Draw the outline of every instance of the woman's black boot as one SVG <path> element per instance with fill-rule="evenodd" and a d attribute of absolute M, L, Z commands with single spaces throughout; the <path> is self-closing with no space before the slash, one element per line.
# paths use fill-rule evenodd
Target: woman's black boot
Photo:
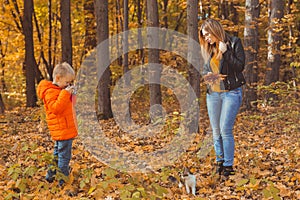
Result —
<path fill-rule="evenodd" d="M 223 166 L 223 172 L 224 176 L 226 176 L 235 175 L 235 171 L 234 171 L 232 166 Z"/>

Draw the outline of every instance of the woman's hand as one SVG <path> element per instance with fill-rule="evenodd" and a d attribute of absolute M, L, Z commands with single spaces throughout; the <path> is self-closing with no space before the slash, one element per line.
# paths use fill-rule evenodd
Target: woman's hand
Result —
<path fill-rule="evenodd" d="M 220 82 L 220 81 L 225 79 L 226 75 L 213 73 L 209 72 L 208 74 L 203 77 L 206 84 L 207 84 L 211 85 L 215 83 Z"/>
<path fill-rule="evenodd" d="M 227 51 L 227 47 L 226 43 L 225 43 L 221 41 L 219 43 L 219 50 L 223 53 L 225 53 Z"/>

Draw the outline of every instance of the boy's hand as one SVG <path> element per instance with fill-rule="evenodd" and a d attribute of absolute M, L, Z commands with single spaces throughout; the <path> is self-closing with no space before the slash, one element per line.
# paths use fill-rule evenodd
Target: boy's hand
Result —
<path fill-rule="evenodd" d="M 72 94 L 75 90 L 75 86 L 74 85 L 70 85 L 66 87 L 65 90 Z"/>

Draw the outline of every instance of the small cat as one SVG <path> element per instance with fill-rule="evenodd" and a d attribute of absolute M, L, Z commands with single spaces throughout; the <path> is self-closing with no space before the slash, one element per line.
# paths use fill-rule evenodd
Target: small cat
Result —
<path fill-rule="evenodd" d="M 181 182 L 183 182 L 186 188 L 187 195 L 188 194 L 190 194 L 190 190 L 195 197 L 196 189 L 196 176 L 191 173 L 188 168 L 185 167 L 183 173 L 182 173 L 180 178 L 181 180 Z"/>
<path fill-rule="evenodd" d="M 178 187 L 180 188 L 184 186 L 183 185 L 185 186 L 187 194 L 190 194 L 190 191 L 195 197 L 196 189 L 196 176 L 191 173 L 188 169 L 188 168 L 185 167 L 183 171 L 183 173 L 179 173 L 180 177 L 180 178 L 179 182 L 174 176 L 170 176 L 169 175 L 168 180 L 173 183 L 178 183 Z"/>

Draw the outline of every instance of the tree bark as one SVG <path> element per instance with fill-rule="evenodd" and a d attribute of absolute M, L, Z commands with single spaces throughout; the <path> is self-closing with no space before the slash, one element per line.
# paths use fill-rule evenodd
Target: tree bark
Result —
<path fill-rule="evenodd" d="M 5 50 L 7 49 L 7 45 L 6 44 L 6 48 L 4 46 L 2 43 L 1 38 L 0 40 L 0 92 L 2 92 L 6 91 L 7 88 L 6 85 L 4 77 L 5 77 L 5 64 L 4 59 L 6 55 L 7 50 Z M 7 41 L 6 43 L 7 44 Z"/>
<path fill-rule="evenodd" d="M 198 42 L 198 0 L 187 0 L 187 32 L 189 37 L 197 42 Z M 190 62 L 188 65 L 188 80 L 196 95 L 199 100 L 200 96 L 200 75 L 199 70 L 200 70 L 199 66 L 193 66 Z M 199 54 L 196 54 L 197 50 L 193 44 L 194 43 L 189 43 L 188 50 L 189 48 L 188 55 L 188 59 L 189 57 L 192 61 L 193 60 L 199 59 Z M 199 112 L 197 112 L 197 116 L 193 117 L 193 119 L 191 123 L 192 127 L 197 127 L 198 122 L 199 118 Z M 190 102 L 190 106 L 194 104 L 194 102 Z"/>
<path fill-rule="evenodd" d="M 48 62 L 49 64 L 47 70 L 51 81 L 52 79 L 53 81 L 53 72 L 52 55 L 52 0 L 48 0 L 48 13 L 49 17 L 48 18 L 49 28 L 48 35 L 49 33 L 48 46 Z"/>
<path fill-rule="evenodd" d="M 168 19 L 167 15 L 168 9 L 168 0 L 163 0 L 163 10 L 162 8 L 163 14 L 163 26 L 165 29 L 166 31 L 168 28 Z M 166 43 L 166 32 L 167 31 L 163 32 L 162 41 L 163 44 L 162 45 L 163 49 L 165 47 Z"/>
<path fill-rule="evenodd" d="M 107 46 L 99 53 L 97 50 L 97 56 L 96 60 L 97 66 L 98 67 L 100 71 L 104 71 L 102 75 L 99 80 L 98 87 L 98 118 L 101 119 L 107 119 L 112 117 L 112 115 L 110 93 L 111 73 L 109 67 L 105 66 L 103 61 L 109 59 L 109 47 Z M 108 1 L 104 0 L 95 0 L 95 5 L 96 21 L 97 25 L 96 32 L 97 43 L 98 45 L 102 42 L 108 39 L 109 34 L 108 29 Z"/>
<path fill-rule="evenodd" d="M 120 0 L 116 0 L 116 16 L 115 18 L 116 20 L 117 34 L 119 34 L 121 29 L 122 32 L 123 24 L 123 20 L 121 16 Z M 122 45 L 122 42 L 118 39 L 121 37 L 116 37 L 117 54 L 119 55 L 121 54 L 121 50 L 120 45 Z M 122 66 L 123 60 L 122 56 L 120 56 L 116 59 L 118 60 L 118 65 Z M 120 27 L 122 28 L 119 28 Z"/>
<path fill-rule="evenodd" d="M 279 80 L 279 71 L 281 64 L 281 59 L 280 48 L 282 39 L 281 32 L 282 32 L 279 28 L 284 9 L 284 1 L 280 0 L 271 0 L 269 3 L 269 20 L 268 41 L 268 47 L 267 68 L 265 81 L 265 85 L 270 85 L 270 84 Z M 266 99 L 275 99 L 278 97 L 274 94 L 269 93 L 266 95 Z"/>
<path fill-rule="evenodd" d="M 84 6 L 85 20 L 84 18 L 85 24 L 85 41 L 84 39 L 85 54 L 89 51 L 96 47 L 97 42 L 96 41 L 96 36 L 95 17 L 95 11 L 94 4 L 93 0 L 85 0 L 84 2 Z"/>
<path fill-rule="evenodd" d="M 141 38 L 142 36 L 141 37 L 141 32 L 139 29 L 138 34 L 138 38 L 139 50 L 137 50 L 141 53 L 139 54 L 140 56 L 141 63 L 143 66 L 144 62 L 144 57 L 143 42 Z M 137 5 L 138 3 L 137 7 L 138 11 L 137 10 L 138 24 L 138 28 L 142 28 L 142 13 L 141 0 L 137 0 Z"/>
<path fill-rule="evenodd" d="M 224 19 L 228 19 L 229 14 L 228 3 L 226 0 L 220 0 L 219 3 L 218 10 L 218 14 L 219 18 Z"/>
<path fill-rule="evenodd" d="M 40 53 L 40 57 L 48 70 L 49 67 L 48 66 L 48 63 L 44 55 L 44 51 L 42 41 L 42 36 L 39 26 L 38 20 L 35 13 L 34 9 L 33 8 L 33 13 L 34 21 L 36 29 L 36 30 L 38 37 L 39 45 L 41 46 Z M 35 65 L 35 76 L 38 83 L 43 79 L 42 73 L 41 72 L 38 66 L 39 66 L 40 62 L 40 61 L 36 64 Z"/>
<path fill-rule="evenodd" d="M 124 74 L 128 72 L 129 71 L 128 60 L 128 22 L 129 24 L 128 16 L 129 18 L 128 11 L 128 0 L 124 0 L 123 5 L 124 15 L 124 19 L 123 36 L 123 53 L 124 57 L 123 62 L 123 72 Z M 130 76 L 126 76 L 125 81 L 125 85 L 129 86 L 130 84 Z"/>
<path fill-rule="evenodd" d="M 58 5 L 54 5 L 56 6 L 55 9 L 55 15 L 54 13 L 53 18 L 54 22 L 53 20 L 54 25 L 53 28 L 54 26 L 53 34 L 54 38 L 53 43 L 53 56 L 52 61 L 53 59 L 52 65 L 54 66 L 56 65 L 58 61 L 56 60 L 58 60 L 57 56 L 58 46 L 57 48 L 58 44 L 59 30 L 57 27 L 59 27 L 59 20 L 60 20 L 58 16 L 59 8 L 59 6 Z"/>
<path fill-rule="evenodd" d="M 151 120 L 155 122 L 155 121 L 161 117 L 162 113 L 161 107 L 160 107 L 162 103 L 161 90 L 160 86 L 161 68 L 159 58 L 159 49 L 156 49 L 152 47 L 158 46 L 159 39 L 159 34 L 158 30 L 153 30 L 153 31 L 147 33 L 148 43 L 150 48 L 149 49 L 148 59 L 149 63 L 150 64 L 148 68 L 149 74 L 149 81 L 151 82 L 155 82 L 149 84 L 150 99 L 150 110 Z M 150 27 L 159 27 L 158 9 L 157 0 L 147 0 L 147 26 Z M 151 109 L 155 107 L 155 110 Z"/>
<path fill-rule="evenodd" d="M 0 114 L 3 114 L 5 111 L 5 106 L 2 98 L 2 94 L 0 92 Z"/>
<path fill-rule="evenodd" d="M 61 25 L 62 51 L 62 62 L 66 62 L 70 64 L 72 67 L 72 45 L 71 26 L 70 6 L 70 0 L 62 0 L 60 1 Z"/>
<path fill-rule="evenodd" d="M 270 26 L 268 32 L 268 54 L 267 61 L 268 59 L 267 67 L 265 84 L 268 85 L 279 80 L 279 71 L 281 63 L 280 52 L 280 48 L 282 39 L 281 35 L 281 31 L 278 31 L 278 30 L 282 16 L 283 18 L 284 5 L 284 1 L 280 0 L 271 0 L 269 6 L 269 24 Z"/>
<path fill-rule="evenodd" d="M 245 75 L 246 83 L 247 83 L 244 87 L 244 98 L 245 105 L 248 110 L 256 106 L 256 102 L 257 98 L 257 92 L 256 90 L 258 78 L 258 65 L 257 61 L 258 59 L 259 43 L 258 20 L 260 13 L 260 9 L 259 0 L 246 0 L 245 24 L 244 35 L 245 56 L 246 58 Z"/>
<path fill-rule="evenodd" d="M 239 15 L 237 10 L 235 6 L 239 6 L 240 5 L 239 1 L 238 3 L 234 3 L 234 2 L 233 0 L 230 4 L 230 11 L 231 21 L 235 24 L 233 25 L 238 25 L 239 21 Z M 233 35 L 238 37 L 238 31 L 233 31 Z"/>
<path fill-rule="evenodd" d="M 33 10 L 33 0 L 24 0 L 24 13 L 23 30 L 25 37 L 25 60 L 26 82 L 26 106 L 29 107 L 35 107 L 36 105 L 37 99 L 35 85 L 35 66 L 36 64 L 34 56 L 33 34 L 32 18 Z"/>
<path fill-rule="evenodd" d="M 291 70 L 286 69 L 284 73 L 283 81 L 286 82 L 293 81 L 293 85 L 295 86 L 297 85 L 296 78 L 297 76 L 296 71 L 296 67 L 294 66 L 293 65 Z M 289 47 L 288 50 L 291 54 L 295 54 L 295 48 L 291 47 L 293 46 L 293 42 L 294 34 L 293 28 L 291 24 L 289 24 L 288 27 L 289 36 L 288 47 Z M 292 10 L 291 8 L 294 2 L 294 0 L 288 0 L 287 10 L 287 14 L 289 15 L 292 14 Z M 290 57 L 292 58 L 288 61 L 290 62 L 294 62 L 295 58 L 294 57 Z M 290 75 L 286 76 L 284 76 L 288 74 Z"/>
<path fill-rule="evenodd" d="M 292 39 L 294 36 L 292 27 L 289 23 L 288 27 L 289 33 L 289 41 L 288 45 L 290 49 L 292 45 Z M 295 0 L 288 0 L 287 10 L 287 14 L 291 14 L 292 13 L 291 11 L 291 7 L 294 1 Z"/>

